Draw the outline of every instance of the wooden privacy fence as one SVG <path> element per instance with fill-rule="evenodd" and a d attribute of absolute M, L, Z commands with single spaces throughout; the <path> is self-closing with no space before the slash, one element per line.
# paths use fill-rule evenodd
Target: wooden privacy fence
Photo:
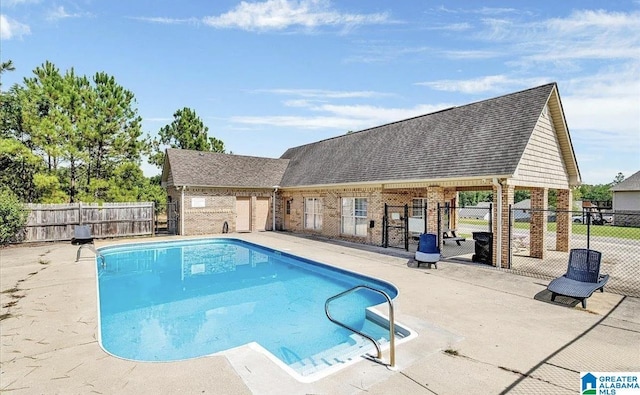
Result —
<path fill-rule="evenodd" d="M 152 235 L 154 230 L 154 202 L 116 203 L 80 203 L 65 204 L 26 204 L 30 211 L 25 229 L 23 242 L 57 241 L 72 240 L 74 233 L 74 226 L 79 225 L 90 225 L 93 236 L 97 238 Z"/>

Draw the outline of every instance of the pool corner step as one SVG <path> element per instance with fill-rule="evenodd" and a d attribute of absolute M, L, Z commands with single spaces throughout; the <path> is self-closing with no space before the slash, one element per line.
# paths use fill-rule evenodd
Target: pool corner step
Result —
<path fill-rule="evenodd" d="M 334 365 L 346 363 L 354 359 L 363 355 L 375 348 L 369 341 L 355 334 L 350 336 L 356 344 L 342 343 L 322 352 L 294 363 L 288 366 L 303 376 L 307 376 L 311 374 L 316 373 Z M 387 343 L 386 339 L 382 338 L 377 340 L 381 344 Z"/>

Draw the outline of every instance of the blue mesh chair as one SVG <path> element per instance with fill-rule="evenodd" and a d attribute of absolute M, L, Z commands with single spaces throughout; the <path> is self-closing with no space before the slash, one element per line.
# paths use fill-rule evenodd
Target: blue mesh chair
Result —
<path fill-rule="evenodd" d="M 600 275 L 601 253 L 597 251 L 586 249 L 571 249 L 569 257 L 569 262 L 567 271 L 564 275 L 553 280 L 549 284 L 547 289 L 552 292 L 552 296 L 551 300 L 554 301 L 557 295 L 568 296 L 581 301 L 583 308 L 586 308 L 586 299 L 592 295 L 598 288 L 602 293 L 605 285 L 609 279 L 609 275 Z"/>
<path fill-rule="evenodd" d="M 433 264 L 437 270 L 437 262 L 440 260 L 441 256 L 437 241 L 437 235 L 429 233 L 424 233 L 420 235 L 419 240 L 418 248 L 415 255 L 415 260 L 417 261 L 417 265 L 419 268 L 420 263 L 427 263 L 429 268 Z"/>

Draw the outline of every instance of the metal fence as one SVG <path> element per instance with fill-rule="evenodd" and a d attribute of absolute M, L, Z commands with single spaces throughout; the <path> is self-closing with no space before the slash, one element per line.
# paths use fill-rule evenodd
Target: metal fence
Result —
<path fill-rule="evenodd" d="M 605 288 L 606 291 L 630 296 L 640 296 L 640 211 L 612 211 L 603 212 L 574 211 L 568 212 L 572 220 L 572 230 L 568 248 L 587 248 L 602 252 L 601 274 L 609 274 L 610 278 Z M 569 252 L 556 250 L 556 218 L 560 211 L 546 209 L 547 229 L 544 235 L 544 248 L 543 259 L 532 257 L 530 253 L 531 236 L 530 231 L 531 209 L 512 208 L 510 212 L 510 240 L 504 241 L 509 243 L 510 250 L 507 268 L 499 268 L 517 274 L 550 280 L 566 273 Z M 458 213 L 456 235 L 466 240 L 458 243 L 445 240 L 441 252 L 444 259 L 468 262 L 477 260 L 479 245 L 473 236 L 491 233 L 492 207 L 475 208 L 471 209 L 452 208 Z M 449 207 L 439 207 L 440 218 L 439 229 L 444 230 L 451 224 Z"/>
<path fill-rule="evenodd" d="M 31 204 L 25 205 L 29 211 L 27 223 L 24 229 L 17 237 L 17 241 L 28 242 L 59 241 L 71 240 L 74 235 L 74 226 L 79 225 L 90 225 L 93 236 L 97 238 L 152 235 L 154 231 L 154 202 L 136 202 L 134 203 L 105 203 L 101 204 L 93 203 L 47 204 Z"/>
<path fill-rule="evenodd" d="M 640 296 L 640 212 L 628 211 L 610 211 L 605 214 L 578 211 L 569 213 L 572 219 L 572 230 L 568 248 L 586 248 L 602 252 L 602 259 L 600 273 L 609 274 L 610 278 L 605 288 L 609 292 L 632 296 Z M 548 223 L 544 237 L 545 255 L 543 259 L 531 257 L 529 249 L 530 239 L 529 228 L 531 216 L 519 210 L 512 209 L 511 214 L 513 220 L 511 224 L 511 256 L 509 270 L 524 275 L 550 279 L 560 276 L 566 272 L 568 263 L 568 252 L 556 251 L 556 216 L 560 211 L 546 211 Z"/>

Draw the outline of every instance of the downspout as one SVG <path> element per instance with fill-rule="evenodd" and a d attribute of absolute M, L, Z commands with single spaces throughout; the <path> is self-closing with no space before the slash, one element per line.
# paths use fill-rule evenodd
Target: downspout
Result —
<path fill-rule="evenodd" d="M 185 236 L 184 221 L 184 204 L 185 206 L 184 195 L 186 186 L 183 185 L 181 189 L 181 201 L 180 214 L 181 226 L 181 230 L 180 234 Z"/>
<path fill-rule="evenodd" d="M 493 184 L 496 188 L 497 192 L 497 197 L 496 201 L 497 205 L 497 211 L 495 229 L 497 230 L 496 235 L 496 245 L 498 250 L 496 253 L 496 267 L 501 269 L 502 245 L 502 185 L 497 178 L 493 178 Z"/>
<path fill-rule="evenodd" d="M 278 185 L 274 186 L 274 187 L 272 203 L 272 231 L 276 231 L 276 194 L 278 190 L 279 186 Z"/>

